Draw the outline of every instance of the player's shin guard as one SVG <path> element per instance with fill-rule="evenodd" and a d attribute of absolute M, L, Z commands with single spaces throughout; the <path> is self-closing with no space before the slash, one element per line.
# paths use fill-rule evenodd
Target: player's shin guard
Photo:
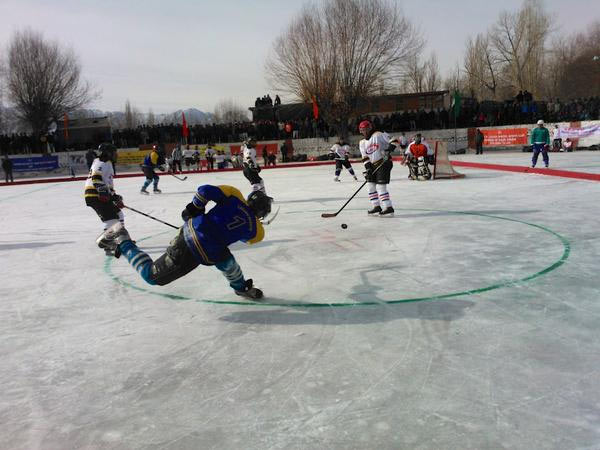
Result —
<path fill-rule="evenodd" d="M 389 192 L 387 190 L 387 185 L 385 184 L 377 184 L 376 187 L 378 196 L 382 206 L 384 210 L 392 206 L 392 204 L 390 200 Z"/>
<path fill-rule="evenodd" d="M 118 215 L 118 219 L 121 224 L 122 224 L 123 226 L 125 221 L 123 212 L 120 210 L 119 209 Z"/>
<path fill-rule="evenodd" d="M 146 282 L 152 285 L 156 284 L 155 280 L 152 277 L 152 269 L 153 261 L 149 255 L 139 249 L 130 239 L 119 244 L 119 248 L 121 252 L 127 259 L 132 266 L 141 276 Z"/>
<path fill-rule="evenodd" d="M 377 186 L 376 184 L 372 182 L 368 182 L 367 184 L 369 199 L 372 205 L 375 207 L 380 205 L 379 196 L 377 190 Z"/>
<path fill-rule="evenodd" d="M 142 189 L 142 190 L 146 190 L 146 189 L 152 182 L 152 180 L 150 179 L 146 179 L 144 182 Z"/>
<path fill-rule="evenodd" d="M 341 172 L 341 167 L 340 169 L 336 169 L 335 172 L 335 176 L 338 177 L 339 177 L 339 176 Z"/>
<path fill-rule="evenodd" d="M 230 286 L 237 291 L 243 291 L 245 284 L 245 280 L 241 269 L 239 265 L 233 256 L 231 256 L 223 261 L 216 263 L 215 267 L 221 271 L 228 281 Z"/>
<path fill-rule="evenodd" d="M 119 219 L 111 219 L 104 221 L 103 220 L 104 225 L 104 229 L 105 231 L 111 227 L 118 222 L 124 223 L 124 221 L 121 221 L 121 215 L 122 213 L 120 211 Z"/>

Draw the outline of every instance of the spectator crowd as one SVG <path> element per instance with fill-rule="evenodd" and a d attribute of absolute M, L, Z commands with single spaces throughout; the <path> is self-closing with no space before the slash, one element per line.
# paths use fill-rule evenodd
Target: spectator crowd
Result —
<path fill-rule="evenodd" d="M 534 101 L 526 91 L 516 96 L 514 100 L 503 102 L 477 101 L 467 98 L 463 99 L 459 115 L 456 119 L 456 127 L 461 128 L 535 123 L 539 119 L 544 119 L 547 123 L 556 122 L 595 120 L 600 119 L 600 97 L 581 98 L 565 102 L 555 99 L 544 102 Z M 286 121 L 268 120 L 258 120 L 254 122 L 238 122 L 223 124 L 198 124 L 189 126 L 188 144 L 200 145 L 212 142 L 239 142 L 250 136 L 262 141 L 279 139 L 328 138 L 335 135 L 337 127 L 333 124 L 326 123 L 322 118 L 315 119 L 310 115 L 300 119 Z M 435 110 L 416 110 L 369 116 L 375 127 L 391 132 L 452 128 L 455 124 L 451 109 L 440 108 Z M 122 148 L 131 148 L 154 142 L 177 142 L 181 140 L 182 132 L 182 124 L 171 124 L 150 125 L 141 125 L 133 129 L 112 130 L 113 141 L 116 146 Z M 38 138 L 24 133 L 8 135 L 0 135 L 0 154 L 29 153 L 35 151 Z M 268 94 L 256 100 L 262 107 L 269 107 L 274 103 Z M 348 124 L 350 130 L 356 130 L 359 122 L 366 117 L 359 117 Z M 275 106 L 280 103 L 278 95 L 275 100 Z"/>

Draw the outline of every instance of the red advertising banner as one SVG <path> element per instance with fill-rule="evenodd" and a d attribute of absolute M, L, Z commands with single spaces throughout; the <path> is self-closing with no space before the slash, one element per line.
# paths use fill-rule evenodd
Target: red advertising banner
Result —
<path fill-rule="evenodd" d="M 484 141 L 483 145 L 492 147 L 499 146 L 528 145 L 528 141 L 527 136 L 528 132 L 528 128 L 514 128 L 512 129 L 483 129 L 481 130 L 484 135 Z"/>

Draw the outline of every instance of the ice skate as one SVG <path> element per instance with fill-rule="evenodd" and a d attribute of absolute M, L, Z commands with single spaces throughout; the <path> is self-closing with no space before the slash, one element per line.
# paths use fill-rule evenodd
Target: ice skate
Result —
<path fill-rule="evenodd" d="M 341 182 L 341 179 L 340 181 L 339 177 L 336 176 L 333 180 L 333 181 L 337 182 Z"/>
<path fill-rule="evenodd" d="M 357 177 L 355 175 L 354 178 L 355 181 L 359 181 Z"/>
<path fill-rule="evenodd" d="M 260 289 L 253 287 L 253 280 L 248 278 L 245 282 L 244 290 L 235 290 L 236 295 L 244 297 L 252 300 L 259 299 L 263 297 L 263 293 Z"/>
<path fill-rule="evenodd" d="M 140 191 L 141 194 L 145 195 L 149 195 L 149 192 L 145 189 L 147 188 L 142 188 Z"/>
<path fill-rule="evenodd" d="M 154 194 L 159 194 L 163 192 L 158 188 L 154 188 L 153 191 Z"/>
<path fill-rule="evenodd" d="M 378 205 L 372 208 L 373 209 L 368 210 L 368 214 L 370 215 L 377 214 L 382 212 L 381 206 Z"/>
<path fill-rule="evenodd" d="M 98 246 L 106 251 L 110 251 L 116 257 L 116 250 L 119 244 L 123 242 L 131 239 L 128 232 L 122 224 L 119 222 L 109 228 L 101 235 L 97 238 L 96 242 Z"/>
<path fill-rule="evenodd" d="M 390 217 L 394 215 L 394 210 L 392 206 L 388 207 L 384 210 L 379 212 L 380 217 L 381 216 Z"/>

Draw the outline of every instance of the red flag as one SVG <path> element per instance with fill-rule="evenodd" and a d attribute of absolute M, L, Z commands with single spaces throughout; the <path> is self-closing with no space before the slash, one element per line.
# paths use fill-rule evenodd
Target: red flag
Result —
<path fill-rule="evenodd" d="M 69 124 L 69 121 L 68 114 L 65 113 L 64 116 L 64 136 L 65 140 L 68 140 L 69 136 L 68 128 Z"/>
<path fill-rule="evenodd" d="M 182 120 L 183 124 L 182 133 L 184 138 L 187 138 L 189 135 L 189 128 L 188 128 L 184 113 L 182 110 Z"/>
<path fill-rule="evenodd" d="M 318 119 L 319 117 L 319 112 L 317 102 L 315 96 L 313 96 L 312 99 L 313 113 L 314 119 Z"/>

